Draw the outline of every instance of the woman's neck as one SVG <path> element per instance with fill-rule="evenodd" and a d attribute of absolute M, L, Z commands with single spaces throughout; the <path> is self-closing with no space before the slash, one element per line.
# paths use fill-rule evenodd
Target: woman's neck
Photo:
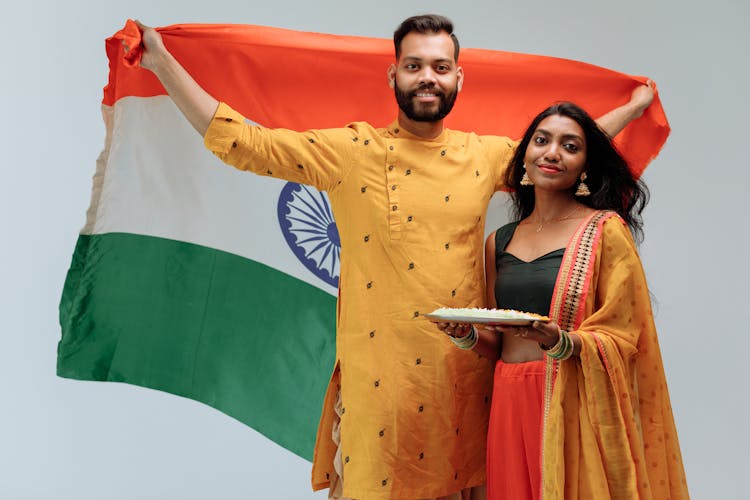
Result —
<path fill-rule="evenodd" d="M 567 192 L 551 192 L 536 190 L 535 195 L 534 209 L 530 215 L 530 219 L 538 221 L 548 221 L 564 217 L 568 217 L 573 215 L 584 206 L 576 200 Z"/>

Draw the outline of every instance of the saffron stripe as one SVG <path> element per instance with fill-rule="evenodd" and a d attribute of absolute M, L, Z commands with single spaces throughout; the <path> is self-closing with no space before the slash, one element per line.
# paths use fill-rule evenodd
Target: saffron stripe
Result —
<path fill-rule="evenodd" d="M 391 89 L 383 82 L 383 72 L 393 61 L 392 41 L 384 39 L 320 34 L 258 26 L 186 24 L 159 28 L 166 46 L 204 88 L 217 99 L 227 102 L 238 111 L 267 126 L 297 129 L 337 127 L 353 121 L 364 120 L 383 126 L 391 122 L 397 111 Z M 468 48 L 461 50 L 460 63 L 467 75 L 466 85 L 446 122 L 450 128 L 475 131 L 479 133 L 519 137 L 533 115 L 555 101 L 568 100 L 578 103 L 594 116 L 599 116 L 626 101 L 632 89 L 646 80 L 581 62 L 543 56 Z M 671 130 L 657 96 L 642 118 L 633 122 L 614 141 L 638 176 L 660 150 Z M 110 79 L 104 90 L 104 104 L 111 105 L 123 97 L 164 95 L 164 90 L 153 74 L 140 68 L 126 67 L 123 63 L 123 46 L 113 37 L 107 40 L 106 49 L 110 64 Z M 356 80 L 356 85 L 342 83 Z"/>

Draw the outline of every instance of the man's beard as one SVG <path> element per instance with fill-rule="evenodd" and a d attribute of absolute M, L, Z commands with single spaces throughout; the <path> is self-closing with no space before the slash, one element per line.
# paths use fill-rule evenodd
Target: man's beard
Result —
<path fill-rule="evenodd" d="M 421 86 L 416 90 L 409 92 L 402 91 L 399 87 L 398 82 L 395 82 L 394 89 L 397 102 L 399 107 L 409 119 L 419 122 L 436 122 L 443 119 L 449 114 L 453 107 L 457 96 L 457 89 L 447 94 L 438 90 L 432 86 L 431 87 Z M 414 101 L 416 94 L 425 91 L 433 92 L 440 99 L 438 108 L 434 111 L 426 109 L 418 110 L 417 105 Z"/>

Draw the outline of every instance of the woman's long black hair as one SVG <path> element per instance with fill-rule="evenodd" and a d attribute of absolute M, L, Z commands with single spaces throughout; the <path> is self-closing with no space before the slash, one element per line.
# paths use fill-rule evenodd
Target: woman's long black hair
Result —
<path fill-rule="evenodd" d="M 581 107 L 569 102 L 560 102 L 549 107 L 536 116 L 526 131 L 506 172 L 505 184 L 513 190 L 511 194 L 514 206 L 514 215 L 518 221 L 529 216 L 534 208 L 534 186 L 522 186 L 521 182 L 524 172 L 524 159 L 527 148 L 540 122 L 551 115 L 558 115 L 570 118 L 579 124 L 584 131 L 586 143 L 586 183 L 592 195 L 576 197 L 578 202 L 595 209 L 609 209 L 619 214 L 628 225 L 637 242 L 643 238 L 641 214 L 649 199 L 649 191 L 645 184 L 634 176 L 623 157 L 618 152 L 607 135 Z M 577 187 L 577 182 L 572 188 L 573 192 Z"/>

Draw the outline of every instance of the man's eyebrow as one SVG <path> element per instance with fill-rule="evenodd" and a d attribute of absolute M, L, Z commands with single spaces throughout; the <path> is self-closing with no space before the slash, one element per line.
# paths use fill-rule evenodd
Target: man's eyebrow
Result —
<path fill-rule="evenodd" d="M 423 62 L 426 60 L 422 58 L 417 56 L 410 56 L 406 55 L 401 58 L 405 61 L 416 62 Z M 449 58 L 440 58 L 438 59 L 430 60 L 431 62 L 444 63 L 454 63 L 453 59 Z"/>

